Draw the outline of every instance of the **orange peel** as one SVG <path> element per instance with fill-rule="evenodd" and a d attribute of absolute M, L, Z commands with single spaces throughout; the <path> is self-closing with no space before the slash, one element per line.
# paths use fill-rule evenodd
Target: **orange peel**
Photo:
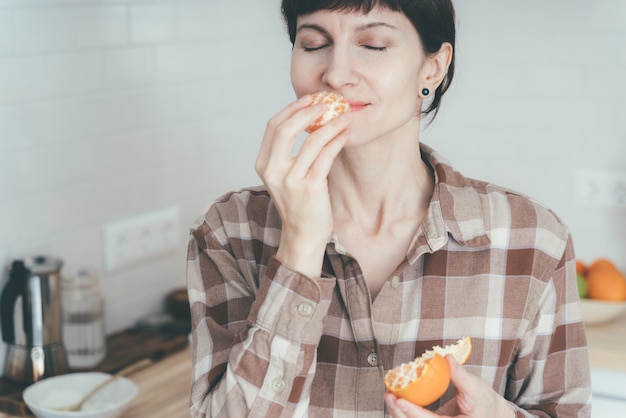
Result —
<path fill-rule="evenodd" d="M 446 391 L 450 383 L 451 373 L 450 368 L 445 356 L 452 355 L 459 364 L 465 364 L 471 355 L 472 349 L 472 340 L 469 336 L 457 341 L 457 343 L 442 347 L 436 346 L 410 362 L 402 364 L 388 371 L 384 377 L 384 383 L 388 391 L 396 396 L 407 400 L 417 405 L 424 406 L 431 404 L 441 397 Z"/>

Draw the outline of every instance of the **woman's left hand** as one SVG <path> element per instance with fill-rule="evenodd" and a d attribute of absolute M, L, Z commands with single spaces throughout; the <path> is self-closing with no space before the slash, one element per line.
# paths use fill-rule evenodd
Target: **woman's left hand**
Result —
<path fill-rule="evenodd" d="M 496 392 L 482 379 L 467 372 L 451 355 L 445 356 L 451 367 L 451 380 L 457 391 L 456 397 L 446 403 L 436 412 L 432 412 L 395 396 L 389 392 L 384 395 L 391 416 L 395 418 L 421 418 L 454 417 L 473 418 L 496 417 L 514 417 L 515 413 L 506 400 Z"/>

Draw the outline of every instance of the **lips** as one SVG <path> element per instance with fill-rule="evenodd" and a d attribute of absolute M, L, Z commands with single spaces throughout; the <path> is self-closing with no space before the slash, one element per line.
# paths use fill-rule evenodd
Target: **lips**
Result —
<path fill-rule="evenodd" d="M 348 100 L 349 103 L 351 108 L 351 111 L 356 112 L 363 110 L 363 109 L 369 105 L 370 104 L 365 102 L 353 100 Z"/>

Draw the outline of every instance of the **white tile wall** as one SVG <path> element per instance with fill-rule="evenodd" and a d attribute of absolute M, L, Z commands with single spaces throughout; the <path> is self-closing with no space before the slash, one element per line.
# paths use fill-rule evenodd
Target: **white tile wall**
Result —
<path fill-rule="evenodd" d="M 168 206 L 180 205 L 183 225 L 189 225 L 209 201 L 229 190 L 259 182 L 252 167 L 266 120 L 292 99 L 288 68 L 290 47 L 279 16 L 279 0 L 0 0 L 0 262 L 41 252 L 63 257 L 69 266 L 102 265 L 100 228 L 102 224 Z M 425 131 L 423 140 L 441 151 L 467 174 L 494 181 L 530 194 L 554 208 L 572 228 L 580 257 L 609 256 L 626 269 L 626 211 L 574 204 L 573 177 L 576 167 L 626 169 L 626 4 L 621 0 L 526 0 L 456 1 L 459 25 L 457 77 L 437 121 Z M 131 325 L 137 317 L 161 309 L 161 298 L 171 287 L 184 286 L 185 247 L 176 254 L 114 275 L 103 275 L 102 284 L 107 300 L 107 327 L 110 332 Z"/>
<path fill-rule="evenodd" d="M 575 200 L 574 170 L 578 168 L 607 168 L 625 171 L 626 166 L 626 3 L 620 0 L 603 0 L 591 2 L 585 0 L 519 1 L 476 0 L 471 2 L 456 1 L 458 21 L 458 74 L 437 121 L 424 133 L 423 140 L 441 151 L 466 174 L 496 182 L 529 194 L 553 208 L 571 227 L 578 255 L 588 261 L 600 256 L 611 257 L 626 271 L 626 209 L 578 205 Z"/>
<path fill-rule="evenodd" d="M 180 206 L 183 226 L 191 224 L 205 206 L 225 191 L 258 182 L 252 166 L 266 119 L 293 97 L 288 80 L 289 46 L 280 20 L 279 5 L 275 0 L 244 0 L 237 2 L 183 0 L 145 1 L 0 0 L 0 261 L 3 265 L 13 258 L 39 253 L 56 255 L 67 261 L 66 273 L 81 265 L 94 265 L 102 269 L 101 226 L 108 222 L 174 205 Z M 181 231 L 181 249 L 175 254 L 113 275 L 102 274 L 102 287 L 107 301 L 107 328 L 109 332 L 132 325 L 138 317 L 162 310 L 162 297 L 174 287 L 185 286 L 184 276 L 187 229 Z"/>

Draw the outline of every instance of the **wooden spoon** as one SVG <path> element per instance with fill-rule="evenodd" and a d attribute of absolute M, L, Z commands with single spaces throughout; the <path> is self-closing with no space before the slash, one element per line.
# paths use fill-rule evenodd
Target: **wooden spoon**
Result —
<path fill-rule="evenodd" d="M 128 375 L 149 366 L 153 363 L 151 359 L 147 358 L 136 362 L 122 369 L 102 382 L 85 395 L 81 400 L 73 404 L 66 406 L 53 408 L 56 410 L 61 411 L 81 411 L 84 403 L 100 390 L 116 380 L 120 377 Z"/>

